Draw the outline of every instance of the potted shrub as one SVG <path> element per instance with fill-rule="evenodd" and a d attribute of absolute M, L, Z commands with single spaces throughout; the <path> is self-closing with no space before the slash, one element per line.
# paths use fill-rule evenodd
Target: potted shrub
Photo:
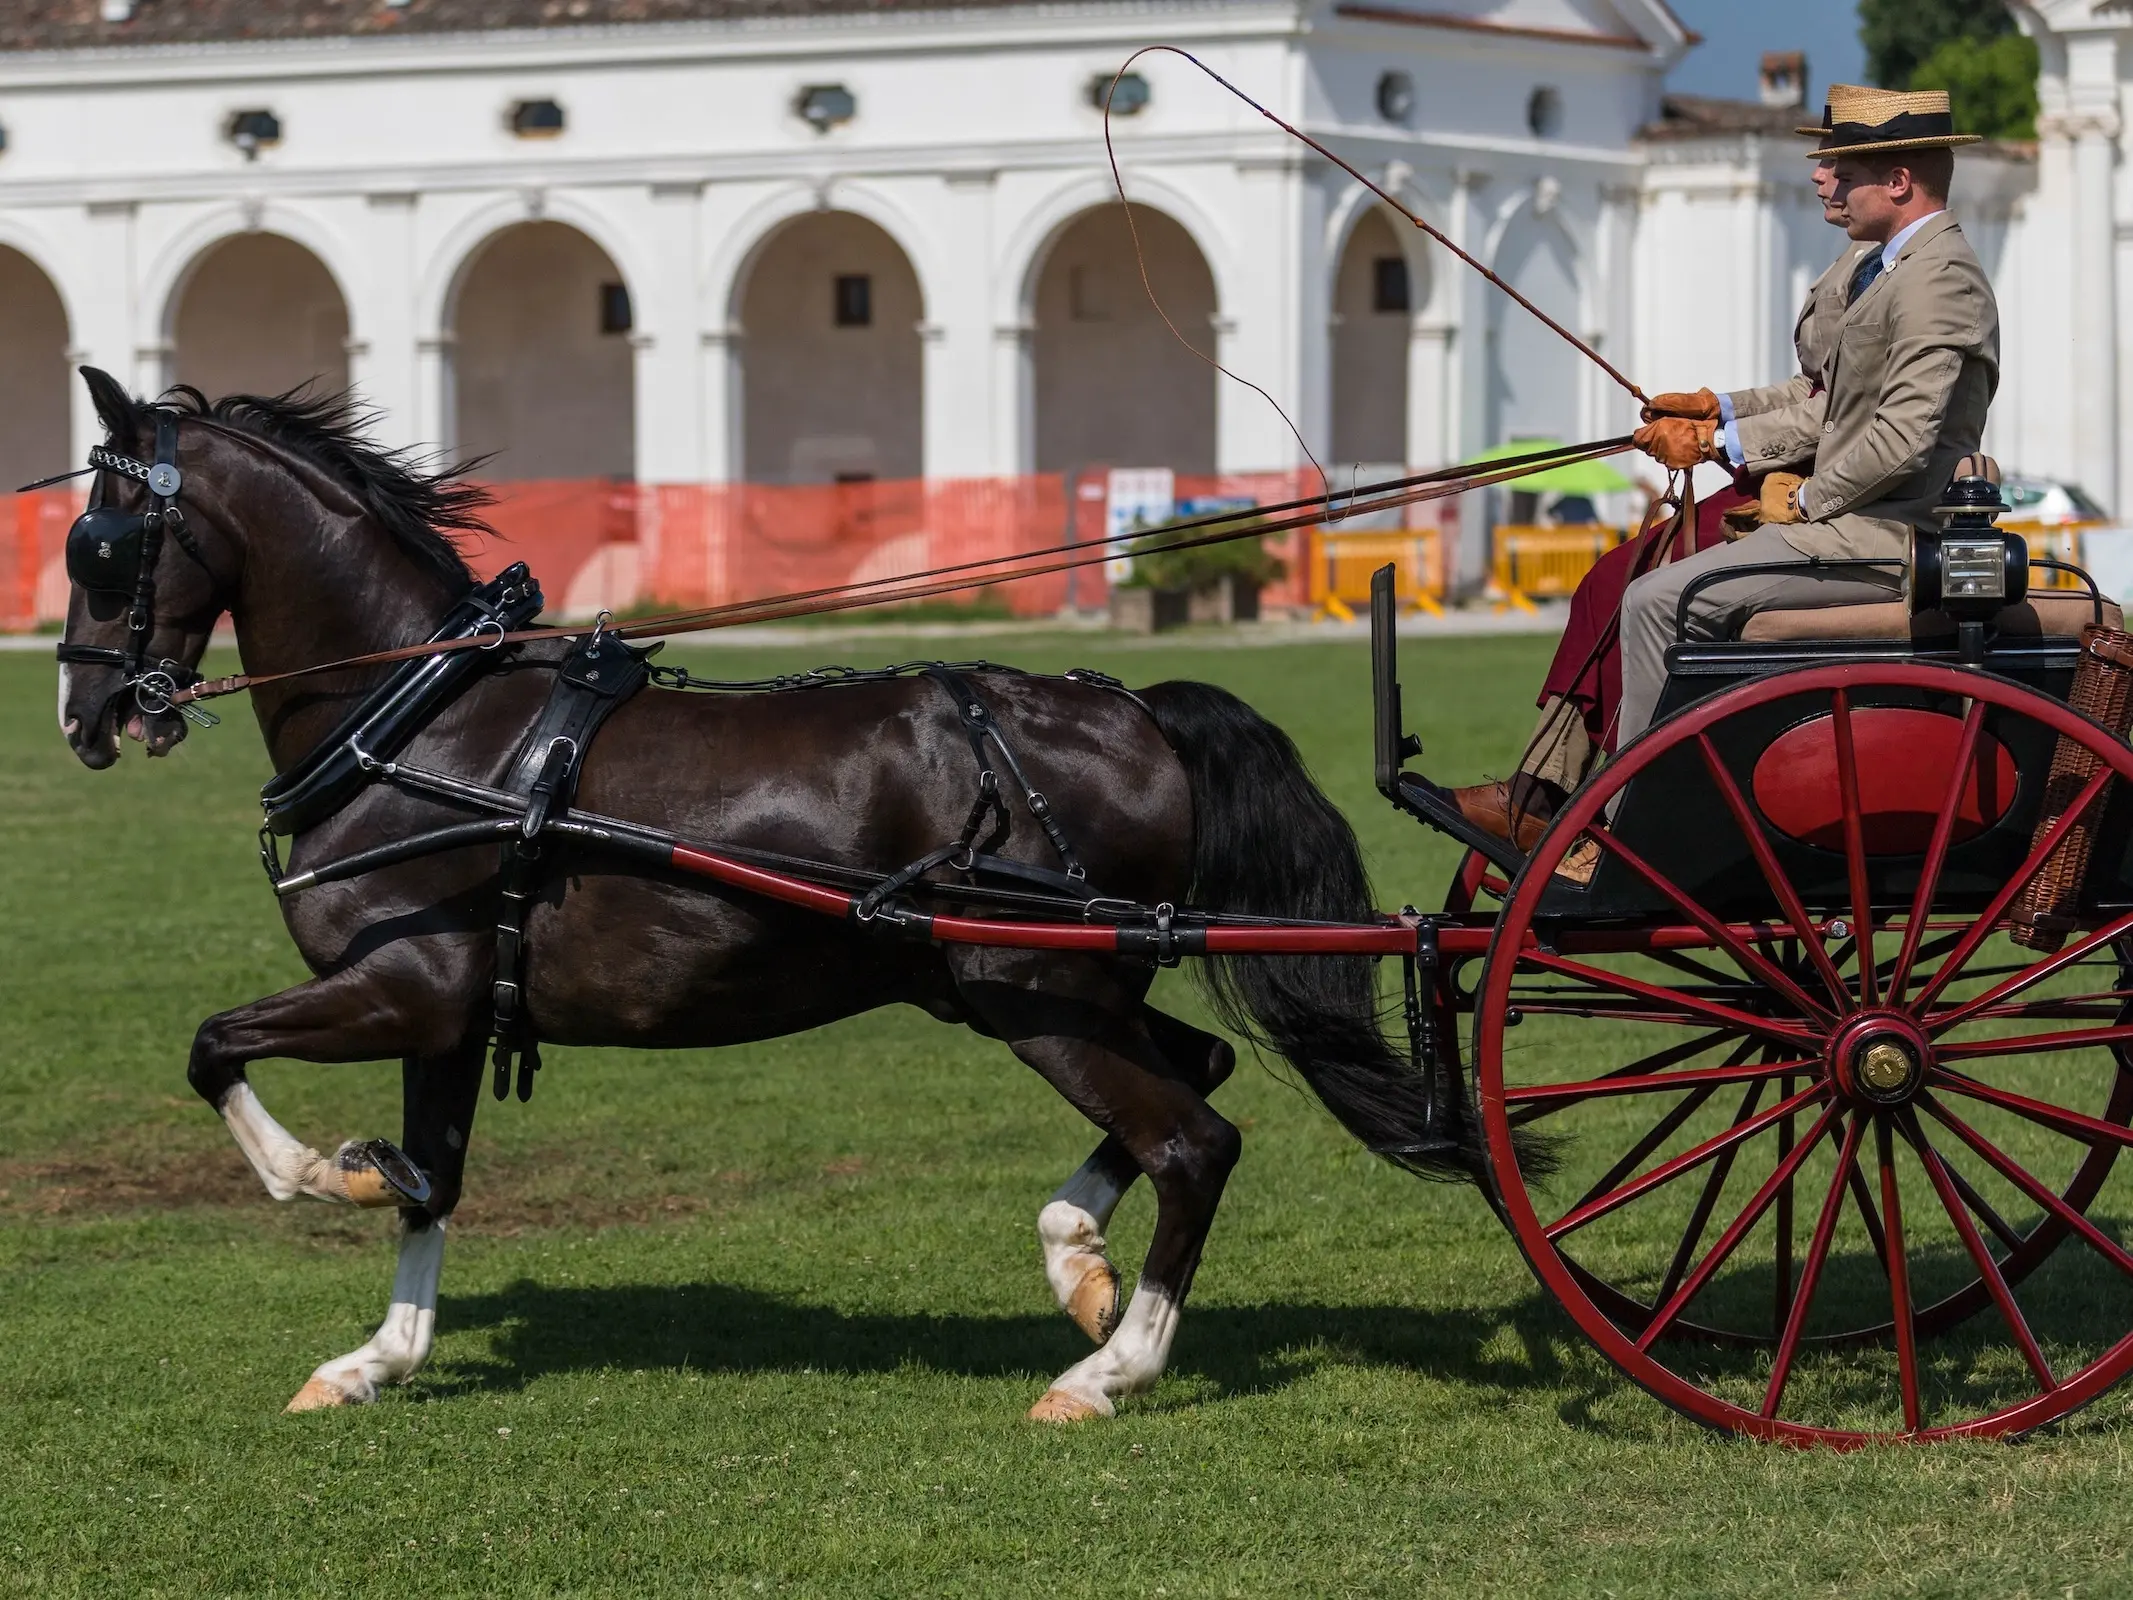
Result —
<path fill-rule="evenodd" d="M 1262 534 L 1184 549 L 1161 548 L 1174 539 L 1193 535 L 1172 533 L 1173 523 L 1155 528 L 1128 549 L 1134 563 L 1130 575 L 1111 589 L 1113 624 L 1132 631 L 1153 632 L 1194 622 L 1226 622 L 1258 620 L 1262 587 L 1286 575 L 1285 564 L 1265 548 Z"/>

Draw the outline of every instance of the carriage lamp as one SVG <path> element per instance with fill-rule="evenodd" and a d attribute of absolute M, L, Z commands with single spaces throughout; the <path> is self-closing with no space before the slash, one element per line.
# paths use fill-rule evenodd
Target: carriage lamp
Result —
<path fill-rule="evenodd" d="M 1116 116 L 1134 116 L 1146 109 L 1152 98 L 1152 89 L 1145 77 L 1134 71 L 1120 75 L 1104 73 L 1091 77 L 1087 90 L 1088 103 L 1100 112 L 1107 107 Z"/>
<path fill-rule="evenodd" d="M 267 109 L 251 109 L 234 112 L 225 126 L 225 136 L 244 156 L 247 161 L 256 160 L 260 149 L 280 143 L 282 136 L 282 127 L 277 115 Z"/>
<path fill-rule="evenodd" d="M 1995 527 L 1995 518 L 2008 510 L 1996 482 L 1986 476 L 1956 479 L 1935 512 L 1944 521 L 1941 529 L 1914 532 L 1907 581 L 1909 609 L 1913 615 L 1937 611 L 1962 624 L 1979 625 L 2026 598 L 2028 585 L 2028 545 L 2022 537 Z"/>
<path fill-rule="evenodd" d="M 826 133 L 833 127 L 851 120 L 856 115 L 856 98 L 846 87 L 840 84 L 806 86 L 801 89 L 794 103 L 797 114 L 819 133 Z"/>

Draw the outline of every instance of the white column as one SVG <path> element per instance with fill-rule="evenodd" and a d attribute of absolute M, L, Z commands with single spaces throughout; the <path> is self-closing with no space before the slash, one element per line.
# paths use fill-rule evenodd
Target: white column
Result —
<path fill-rule="evenodd" d="M 144 383 L 135 350 L 137 309 L 136 208 L 132 202 L 88 205 L 81 249 L 76 253 L 70 300 L 76 321 L 71 330 L 70 364 L 96 366 L 136 390 L 161 386 L 161 362 Z M 70 383 L 73 461 L 85 462 L 87 451 L 105 437 L 84 384 Z"/>
<path fill-rule="evenodd" d="M 2073 417 L 2075 469 L 2084 487 L 2114 513 L 2118 510 L 2116 232 L 2113 200 L 2114 143 L 2118 130 L 2116 115 L 2077 114 L 2072 125 L 2074 178 L 2073 301 L 2083 325 L 2074 348 L 2075 407 Z"/>
<path fill-rule="evenodd" d="M 1453 460 L 1470 460 L 1487 445 L 1491 344 L 1485 293 L 1494 293 L 1478 272 L 1455 259 L 1445 265 L 1461 338 L 1454 345 L 1458 358 L 1452 365 Z M 1479 581 L 1486 574 L 1488 528 L 1486 491 L 1459 497 L 1460 547 L 1448 577 L 1454 593 Z M 1460 248 L 1479 258 L 1489 223 L 1480 196 L 1493 179 L 1486 171 L 1462 170 L 1456 174 L 1449 235 Z"/>
<path fill-rule="evenodd" d="M 744 333 L 737 325 L 703 329 L 699 337 L 700 453 L 704 482 L 739 481 L 745 470 L 743 430 Z"/>
<path fill-rule="evenodd" d="M 995 255 L 992 247 L 995 174 L 988 171 L 944 176 L 932 204 L 943 225 L 936 237 L 953 242 L 950 249 L 927 251 L 926 259 L 913 262 L 914 270 L 931 276 L 920 283 L 925 321 L 921 328 L 923 363 L 922 471 L 930 478 L 980 477 L 995 471 L 1009 445 L 994 436 L 1003 412 L 995 392 L 998 365 L 991 316 L 995 299 L 988 271 Z"/>
<path fill-rule="evenodd" d="M 418 295 L 414 232 L 416 197 L 412 192 L 375 193 L 366 197 L 367 269 L 358 292 L 364 303 L 349 306 L 351 333 L 348 349 L 351 382 L 378 411 L 385 442 L 400 446 L 435 443 L 435 436 L 423 430 L 424 408 L 419 397 L 423 378 L 415 321 Z"/>
<path fill-rule="evenodd" d="M 1220 290 L 1214 353 L 1219 361 L 1265 390 L 1265 396 L 1226 378 L 1217 380 L 1216 463 L 1219 472 L 1249 472 L 1300 466 L 1304 460 L 1284 414 L 1309 436 L 1304 401 L 1304 327 L 1298 273 L 1314 269 L 1322 252 L 1302 214 L 1318 214 L 1302 162 L 1287 153 L 1239 160 L 1235 167 L 1236 223 L 1231 236 L 1250 241 L 1243 260 L 1232 260 Z"/>
<path fill-rule="evenodd" d="M 635 475 L 640 484 L 694 482 L 703 476 L 702 384 L 697 369 L 701 360 L 696 289 L 702 186 L 694 182 L 650 185 L 646 227 L 650 242 L 646 283 L 632 284 L 635 411 Z"/>
<path fill-rule="evenodd" d="M 991 472 L 1002 477 L 1034 473 L 1036 457 L 1035 413 L 1034 323 L 1018 322 L 993 327 L 990 437 L 992 444 Z"/>
<path fill-rule="evenodd" d="M 1408 348 L 1407 376 L 1408 420 L 1405 460 L 1411 468 L 1424 469 L 1450 464 L 1454 459 L 1451 435 L 1453 416 L 1449 395 L 1456 330 L 1425 313 L 1412 318 Z"/>

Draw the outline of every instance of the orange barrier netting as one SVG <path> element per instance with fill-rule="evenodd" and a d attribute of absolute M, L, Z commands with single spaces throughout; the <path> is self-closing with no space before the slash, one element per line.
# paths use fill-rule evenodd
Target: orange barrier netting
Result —
<path fill-rule="evenodd" d="M 531 480 L 492 484 L 495 502 L 487 514 L 499 537 L 469 543 L 469 560 L 483 577 L 523 559 L 543 581 L 550 618 L 578 619 L 608 607 L 619 615 L 728 604 L 1045 549 L 1072 538 L 1092 543 L 1106 535 L 1104 480 L 1090 473 L 1079 484 L 1070 536 L 1065 485 L 1059 475 L 798 486 L 735 484 L 642 485 L 614 480 Z M 73 487 L 0 497 L 0 630 L 25 630 L 64 619 L 67 590 L 62 558 L 65 531 L 84 500 Z M 1001 584 L 960 602 L 1029 618 L 1101 607 L 1109 600 L 1106 568 L 1096 565 Z M 1310 496 L 1318 489 L 1315 473 L 1279 472 L 1177 477 L 1178 504 L 1231 500 L 1264 504 Z M 1288 570 L 1262 597 L 1273 606 L 1308 606 L 1317 530 L 1305 528 L 1269 536 L 1267 544 Z M 1439 506 L 1414 508 L 1434 522 Z"/>

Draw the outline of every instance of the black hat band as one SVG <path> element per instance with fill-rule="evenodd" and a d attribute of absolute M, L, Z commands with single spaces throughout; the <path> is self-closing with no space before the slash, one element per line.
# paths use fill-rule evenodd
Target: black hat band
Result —
<path fill-rule="evenodd" d="M 1905 140 L 1949 138 L 1955 137 L 1953 113 L 1903 113 L 1877 125 L 1855 122 L 1831 123 L 1825 111 L 1825 148 L 1840 149 L 1848 146 Z"/>

